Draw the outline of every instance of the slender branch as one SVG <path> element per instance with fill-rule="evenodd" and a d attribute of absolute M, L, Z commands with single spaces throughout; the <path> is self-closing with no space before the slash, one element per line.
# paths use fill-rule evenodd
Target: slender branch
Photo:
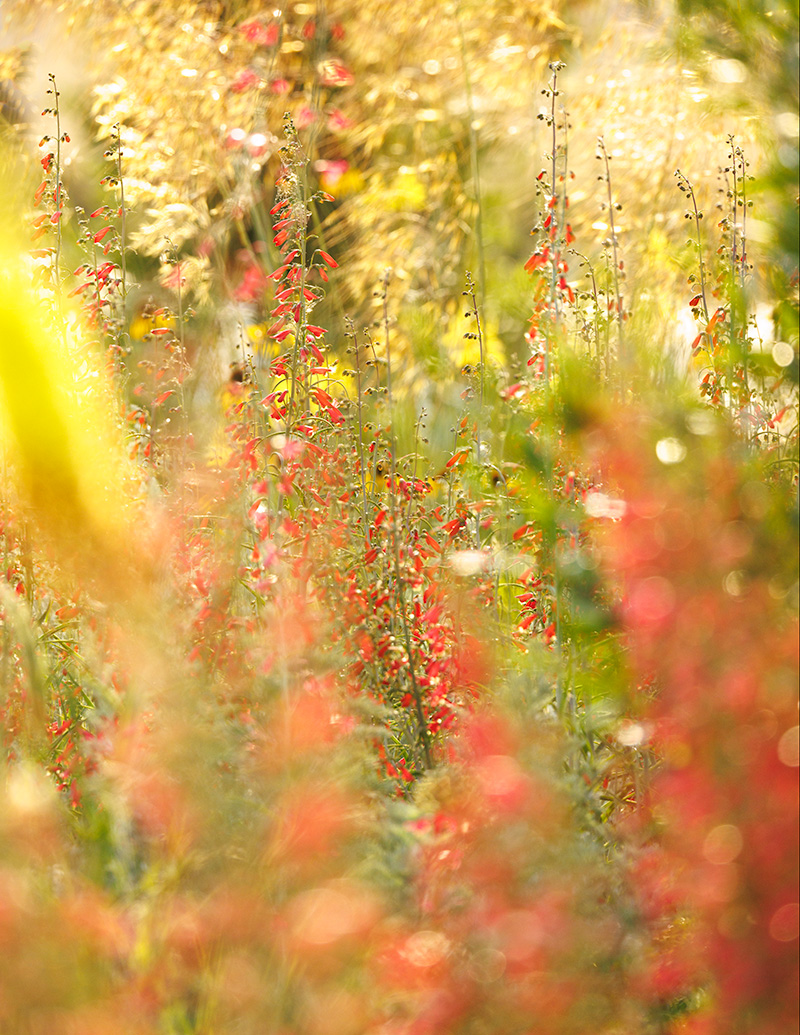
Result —
<path fill-rule="evenodd" d="M 461 16 L 460 3 L 456 0 L 454 11 L 458 32 L 462 61 L 469 124 L 470 164 L 474 198 L 476 206 L 475 233 L 478 254 L 479 274 L 479 290 L 481 305 L 485 304 L 486 279 L 483 228 L 482 196 L 480 176 L 478 137 L 474 106 L 472 84 L 469 68 L 466 43 Z"/>
<path fill-rule="evenodd" d="M 610 239 L 613 253 L 614 267 L 613 279 L 615 291 L 617 314 L 618 334 L 620 354 L 622 356 L 625 347 L 623 329 L 623 316 L 622 299 L 619 282 L 619 267 L 618 242 L 614 220 L 614 207 L 610 176 L 610 161 L 602 135 L 598 140 L 598 144 L 605 167 L 605 179 L 607 187 Z"/>
<path fill-rule="evenodd" d="M 426 767 L 431 769 L 432 763 L 429 735 L 419 687 L 416 676 L 410 631 L 405 605 L 405 585 L 401 571 L 397 524 L 396 487 L 396 447 L 394 431 L 391 359 L 389 327 L 388 298 L 388 287 L 392 271 L 387 269 L 383 276 L 382 287 L 383 319 L 387 373 L 386 377 L 389 414 L 389 432 L 391 483 L 389 497 L 391 516 L 391 532 L 395 577 L 395 591 L 396 609 L 400 615 L 408 661 L 410 682 L 419 726 L 419 732 Z"/>

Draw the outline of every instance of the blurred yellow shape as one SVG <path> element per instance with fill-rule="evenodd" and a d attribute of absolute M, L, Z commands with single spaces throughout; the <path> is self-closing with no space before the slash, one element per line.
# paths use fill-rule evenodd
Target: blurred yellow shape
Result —
<path fill-rule="evenodd" d="M 175 321 L 173 316 L 162 311 L 157 315 L 140 312 L 130 321 L 129 332 L 131 340 L 142 341 L 155 329 L 174 329 Z"/>
<path fill-rule="evenodd" d="M 427 195 L 425 186 L 413 170 L 404 168 L 400 170 L 398 174 L 390 185 L 386 195 L 387 207 L 394 211 L 418 211 L 424 208 Z"/>
<path fill-rule="evenodd" d="M 366 468 L 366 484 L 367 492 L 373 495 L 383 493 L 386 489 L 390 466 L 388 460 L 380 460 L 374 466 L 368 462 Z"/>
<path fill-rule="evenodd" d="M 350 168 L 339 176 L 323 172 L 320 178 L 320 186 L 335 198 L 343 198 L 359 192 L 365 187 L 364 177 L 358 169 Z"/>
<path fill-rule="evenodd" d="M 112 418 L 112 395 L 101 360 L 80 337 L 80 327 L 76 315 L 57 321 L 48 317 L 39 298 L 34 294 L 19 250 L 12 245 L 7 232 L 0 235 L 0 437 L 4 472 L 8 477 L 4 492 L 12 494 L 45 534 L 54 540 L 57 559 L 105 581 L 116 577 L 133 538 L 133 516 L 126 505 L 131 499 L 130 487 L 139 479 L 123 448 L 122 437 Z"/>

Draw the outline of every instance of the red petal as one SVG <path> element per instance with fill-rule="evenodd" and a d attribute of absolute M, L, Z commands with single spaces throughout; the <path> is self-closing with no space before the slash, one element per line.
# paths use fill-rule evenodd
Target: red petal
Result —
<path fill-rule="evenodd" d="M 334 260 L 330 254 L 322 250 L 319 250 L 319 253 L 325 263 L 331 268 L 338 268 L 339 264 Z"/>

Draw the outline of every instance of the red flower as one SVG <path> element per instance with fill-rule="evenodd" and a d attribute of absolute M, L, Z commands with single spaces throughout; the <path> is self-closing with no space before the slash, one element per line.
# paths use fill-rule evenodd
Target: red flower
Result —
<path fill-rule="evenodd" d="M 335 60 L 329 60 L 322 63 L 320 67 L 320 81 L 321 85 L 329 87 L 342 87 L 350 85 L 355 81 L 353 74 L 342 63 Z"/>
<path fill-rule="evenodd" d="M 263 294 L 266 284 L 266 277 L 262 269 L 256 265 L 253 265 L 245 272 L 243 280 L 233 293 L 233 297 L 237 300 L 242 301 L 252 301 L 258 299 Z"/>
<path fill-rule="evenodd" d="M 239 72 L 231 84 L 230 88 L 232 93 L 242 93 L 259 85 L 260 81 L 260 77 L 249 68 Z"/>
<path fill-rule="evenodd" d="M 252 19 L 243 23 L 239 26 L 240 30 L 248 41 L 258 46 L 272 46 L 277 42 L 279 35 L 279 30 L 278 25 L 273 22 L 267 25 L 265 25 L 257 19 Z"/>

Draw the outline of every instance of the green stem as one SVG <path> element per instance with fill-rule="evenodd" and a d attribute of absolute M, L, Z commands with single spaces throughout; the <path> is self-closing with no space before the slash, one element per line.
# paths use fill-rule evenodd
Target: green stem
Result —
<path fill-rule="evenodd" d="M 355 359 L 357 386 L 358 451 L 361 480 L 363 512 L 363 527 L 365 543 L 365 549 L 369 547 L 367 507 L 366 476 L 364 454 L 363 431 L 363 398 L 361 376 L 361 364 L 357 336 L 352 322 L 349 317 L 345 319 L 348 327 L 347 337 L 352 338 Z"/>
<path fill-rule="evenodd" d="M 126 211 L 123 176 L 122 171 L 122 157 L 121 126 L 118 122 L 115 127 L 117 134 L 117 176 L 120 195 L 120 239 L 122 291 L 123 309 L 127 300 L 127 258 Z"/>
<path fill-rule="evenodd" d="M 481 189 L 477 124 L 474 107 L 472 84 L 469 67 L 466 44 L 461 18 L 460 3 L 456 0 L 454 11 L 458 32 L 462 60 L 469 126 L 470 165 L 473 188 L 473 194 L 476 207 L 475 234 L 478 254 L 479 274 L 479 291 L 481 305 L 485 305 L 486 276 L 485 269 L 485 256 L 483 227 L 482 193 Z"/>
<path fill-rule="evenodd" d="M 599 136 L 598 141 L 605 167 L 605 179 L 607 187 L 610 238 L 613 253 L 614 267 L 613 281 L 614 285 L 617 311 L 618 339 L 620 358 L 624 358 L 625 348 L 623 329 L 623 318 L 622 299 L 619 281 L 619 268 L 618 245 L 613 213 L 614 207 L 610 177 L 610 162 L 603 138 Z"/>
<path fill-rule="evenodd" d="M 401 571 L 397 523 L 396 486 L 396 447 L 394 434 L 391 362 L 388 305 L 388 287 L 391 271 L 387 270 L 384 275 L 382 296 L 387 374 L 387 397 L 389 412 L 389 432 L 391 483 L 389 494 L 391 517 L 391 534 L 393 553 L 395 580 L 395 610 L 399 613 L 403 630 L 412 692 L 419 728 L 419 732 L 426 768 L 431 768 L 432 764 L 428 729 L 423 707 L 421 694 L 416 676 L 411 638 L 405 604 L 405 585 Z"/>
<path fill-rule="evenodd" d="M 467 293 L 472 306 L 472 313 L 476 321 L 476 331 L 479 348 L 479 360 L 480 364 L 479 375 L 480 388 L 479 409 L 476 424 L 476 458 L 479 474 L 483 471 L 483 464 L 481 434 L 481 421 L 484 405 L 485 378 L 484 371 L 484 352 L 483 333 L 478 305 L 476 297 L 475 288 L 471 273 L 467 270 Z M 480 526 L 481 516 L 479 511 L 476 515 L 476 548 L 481 549 L 481 537 Z"/>
<path fill-rule="evenodd" d="M 60 258 L 62 243 L 62 195 L 61 172 L 61 140 L 59 94 L 57 88 L 55 76 L 51 73 L 48 77 L 51 83 L 54 102 L 54 112 L 56 119 L 56 169 L 55 202 L 57 219 L 56 224 L 56 249 L 54 270 L 56 295 L 60 310 L 61 302 Z"/>

